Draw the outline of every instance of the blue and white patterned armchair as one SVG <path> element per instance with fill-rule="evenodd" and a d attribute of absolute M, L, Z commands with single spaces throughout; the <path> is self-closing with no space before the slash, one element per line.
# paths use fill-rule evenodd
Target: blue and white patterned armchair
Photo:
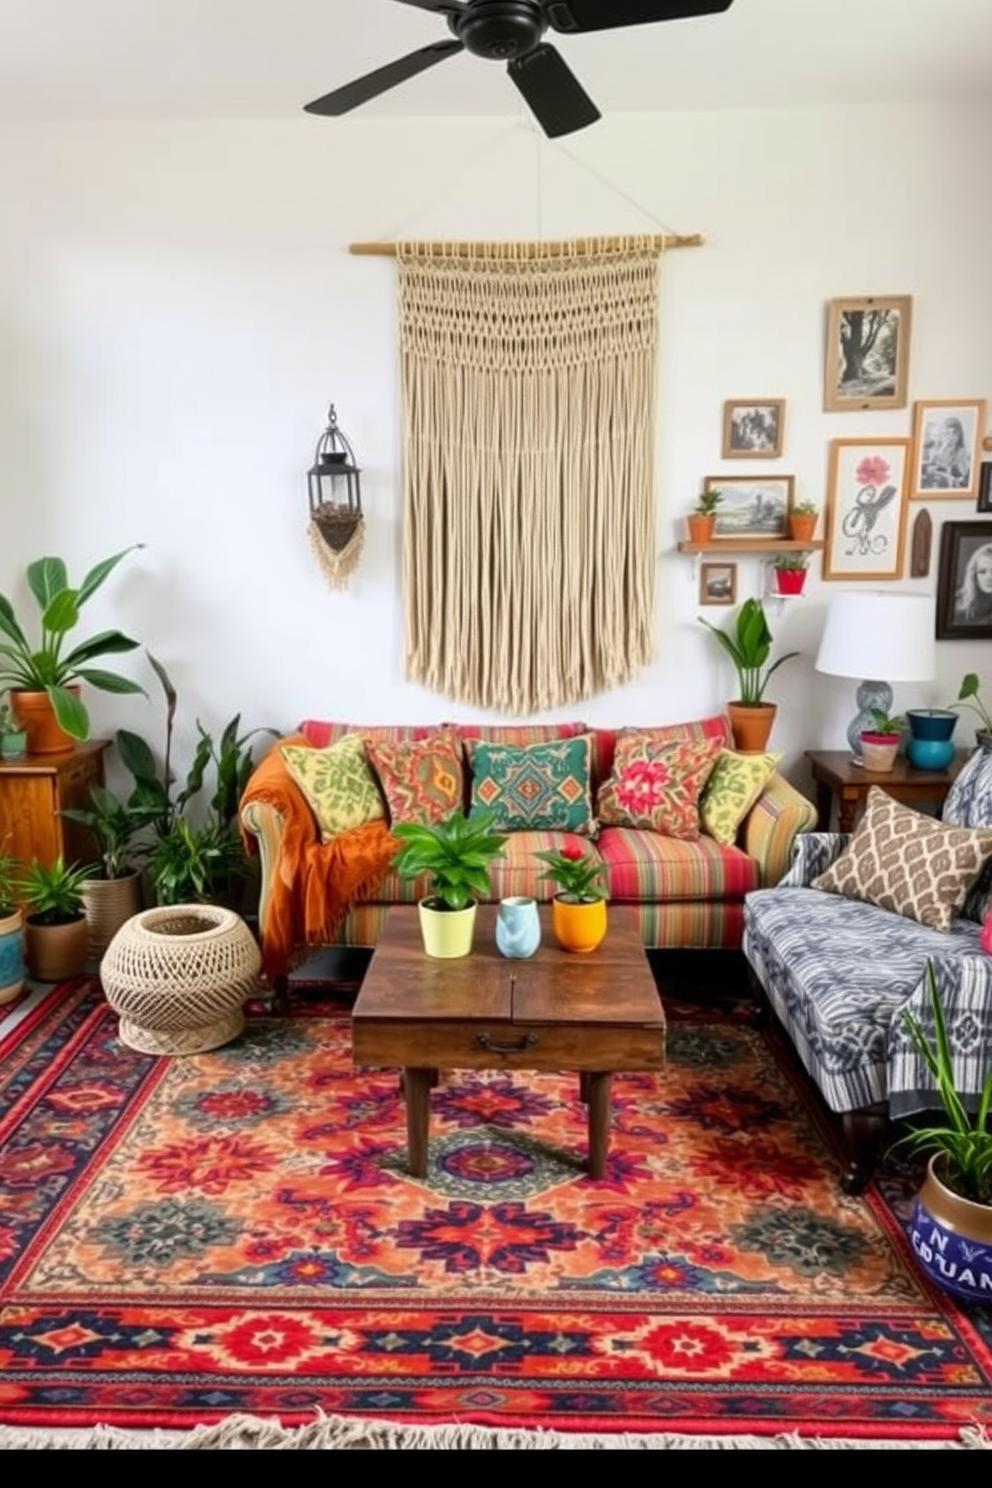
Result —
<path fill-rule="evenodd" d="M 838 857 L 850 838 L 841 833 L 807 833 L 797 837 L 791 867 L 776 887 L 751 892 L 745 899 L 743 947 L 749 966 L 830 1110 L 840 1115 L 847 1167 L 841 1184 L 848 1193 L 860 1192 L 869 1179 L 889 1117 L 904 1117 L 939 1106 L 932 1076 L 913 1048 L 901 1012 L 908 1009 L 932 1032 L 932 1019 L 925 978 L 926 960 L 932 959 L 948 1025 L 957 1087 L 968 1104 L 974 1105 L 992 1060 L 992 960 L 980 948 L 981 924 L 992 903 L 992 864 L 987 863 L 948 932 L 937 930 L 875 905 L 808 887 Z M 979 750 L 968 760 L 947 798 L 942 816 L 945 825 L 992 826 L 992 751 Z"/>

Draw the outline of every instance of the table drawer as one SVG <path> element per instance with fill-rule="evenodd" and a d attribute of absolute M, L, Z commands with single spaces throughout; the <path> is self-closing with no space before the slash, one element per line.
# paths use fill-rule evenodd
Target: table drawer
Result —
<path fill-rule="evenodd" d="M 352 1037 L 354 1061 L 359 1065 L 425 1068 L 512 1068 L 540 1070 L 593 1070 L 608 1071 L 661 1069 L 665 1062 L 665 1027 L 614 1027 L 599 1025 L 520 1025 L 504 1020 L 482 1021 L 476 1024 L 438 1022 L 434 1024 L 391 1022 L 364 1023 L 353 1020 Z"/>

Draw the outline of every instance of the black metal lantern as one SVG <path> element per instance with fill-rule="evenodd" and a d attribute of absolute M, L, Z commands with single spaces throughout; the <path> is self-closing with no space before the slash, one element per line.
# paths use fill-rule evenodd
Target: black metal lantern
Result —
<path fill-rule="evenodd" d="M 328 424 L 317 444 L 313 464 L 307 474 L 310 517 L 309 530 L 311 543 L 327 576 L 335 587 L 344 588 L 357 564 L 364 541 L 364 519 L 362 511 L 360 473 L 351 444 L 338 425 L 334 404 L 329 409 Z"/>

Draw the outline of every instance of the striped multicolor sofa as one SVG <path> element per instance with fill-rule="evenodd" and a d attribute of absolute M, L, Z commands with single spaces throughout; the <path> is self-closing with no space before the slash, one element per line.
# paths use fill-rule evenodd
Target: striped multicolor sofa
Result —
<path fill-rule="evenodd" d="M 607 886 L 611 903 L 632 905 L 646 947 L 740 948 L 746 893 L 776 883 L 788 868 L 796 835 L 814 827 L 815 807 L 783 777 L 775 773 L 744 820 L 735 845 L 723 846 L 707 835 L 689 843 L 652 832 L 612 826 L 602 827 L 594 844 L 607 866 Z M 610 773 L 618 731 L 568 722 L 530 725 L 445 724 L 440 727 L 457 729 L 463 740 L 480 739 L 517 746 L 571 738 L 585 732 L 593 735 L 591 797 Z M 544 865 L 533 856 L 538 849 L 588 841 L 565 833 L 519 831 L 511 833 L 503 856 L 491 872 L 491 901 L 522 893 L 549 900 L 555 885 L 539 880 Z M 389 905 L 416 902 L 427 893 L 426 881 L 405 881 L 389 870 L 373 902 L 356 904 L 340 924 L 335 944 L 374 946 Z M 267 888 L 280 868 L 281 813 L 271 801 L 252 801 L 250 784 L 242 808 L 243 829 L 258 841 L 262 883 L 259 914 L 264 946 Z M 395 742 L 423 738 L 437 732 L 439 725 L 367 727 L 349 723 L 308 720 L 300 725 L 300 733 L 315 747 L 326 747 L 351 732 Z M 685 738 L 717 738 L 732 746 L 729 721 L 723 714 L 675 726 Z M 300 795 L 287 771 L 284 790 Z"/>

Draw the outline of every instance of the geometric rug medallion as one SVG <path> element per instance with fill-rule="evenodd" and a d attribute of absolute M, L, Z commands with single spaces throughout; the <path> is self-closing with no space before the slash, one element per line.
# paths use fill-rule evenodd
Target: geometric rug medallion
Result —
<path fill-rule="evenodd" d="M 943 1440 L 992 1425 L 992 1308 L 963 1310 L 927 1285 L 905 1240 L 916 1175 L 891 1165 L 863 1197 L 845 1197 L 826 1138 L 774 1036 L 752 1030 L 741 1016 L 668 1004 L 668 1067 L 658 1074 L 616 1076 L 606 1178 L 585 1176 L 586 1120 L 575 1075 L 453 1071 L 432 1092 L 428 1177 L 414 1180 L 406 1170 L 404 1111 L 396 1072 L 352 1067 L 349 1013 L 330 1002 L 295 1006 L 284 1019 L 255 1004 L 235 1044 L 183 1059 L 142 1055 L 119 1043 L 116 1018 L 92 977 L 53 992 L 0 1047 L 0 1424 L 30 1426 L 192 1427 L 243 1412 L 299 1426 L 321 1413 L 420 1424 L 456 1422 L 588 1432 L 783 1433 L 889 1440 Z"/>

